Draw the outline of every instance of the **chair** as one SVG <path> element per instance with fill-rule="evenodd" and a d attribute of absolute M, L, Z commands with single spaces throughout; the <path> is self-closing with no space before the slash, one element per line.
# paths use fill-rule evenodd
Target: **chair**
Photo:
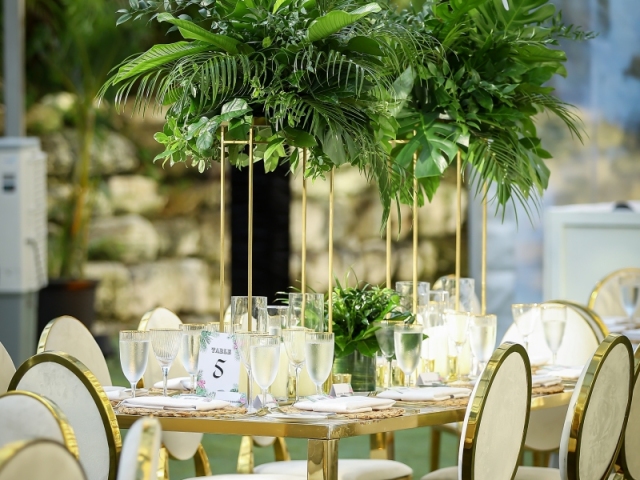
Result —
<path fill-rule="evenodd" d="M 114 411 L 107 397 L 95 376 L 79 361 L 70 355 L 62 352 L 44 352 L 31 357 L 20 366 L 10 383 L 9 390 L 17 390 L 34 392 L 55 403 L 65 414 L 76 436 L 80 462 L 89 480 L 112 480 L 116 479 L 117 460 L 121 447 L 121 437 Z"/>
<path fill-rule="evenodd" d="M 460 442 L 458 466 L 441 469 L 425 475 L 421 480 L 512 480 L 522 451 L 530 413 L 530 401 L 532 384 L 529 359 L 522 345 L 507 342 L 497 347 L 474 389 L 467 408 L 462 429 L 462 438 Z"/>
<path fill-rule="evenodd" d="M 59 409 L 55 403 L 33 392 L 19 391 L 11 391 L 0 396 L 0 446 L 6 445 L 12 442 L 39 439 L 48 439 L 62 443 L 77 458 L 79 457 L 78 448 L 74 431 L 70 425 L 66 416 L 63 411 Z"/>
<path fill-rule="evenodd" d="M 15 367 L 13 362 L 10 356 L 2 344 L 0 342 L 0 394 L 6 392 L 11 379 L 15 373 Z"/>
<path fill-rule="evenodd" d="M 640 268 L 624 268 L 610 273 L 597 283 L 590 295 L 588 303 L 588 307 L 596 312 L 603 318 L 622 317 L 626 318 L 627 316 L 623 306 L 618 281 L 625 276 L 635 276 L 640 278 Z"/>
<path fill-rule="evenodd" d="M 123 446 L 119 462 L 117 480 L 153 480 L 157 479 L 157 474 L 162 430 L 159 421 L 154 418 L 150 417 L 140 419 L 135 422 L 128 431 Z"/>
<path fill-rule="evenodd" d="M 632 347 L 627 337 L 611 333 L 599 346 L 579 378 L 570 402 L 562 433 L 559 470 L 541 467 L 520 467 L 514 480 L 597 480 L 610 478 L 612 468 L 620 449 L 622 434 L 625 428 L 631 400 L 633 357 Z"/>
<path fill-rule="evenodd" d="M 161 452 L 161 464 L 168 468 L 168 461 L 167 454 L 176 460 L 187 460 L 193 458 L 196 468 L 196 476 L 202 476 L 211 475 L 208 458 L 201 444 L 203 433 L 168 432 L 162 431 L 162 442 L 165 450 Z M 158 307 L 144 314 L 138 326 L 138 330 L 148 330 L 156 328 L 173 328 L 178 329 L 182 323 L 178 316 L 166 308 Z M 163 380 L 162 372 L 151 348 L 147 367 L 143 377 L 143 384 L 150 388 L 157 382 Z M 189 376 L 179 360 L 179 354 L 171 367 L 170 374 L 171 378 Z"/>
<path fill-rule="evenodd" d="M 637 452 L 640 452 L 640 355 L 640 349 L 636 349 L 634 356 L 635 366 L 631 404 L 626 427 L 624 433 L 622 446 L 618 458 L 617 463 L 624 474 L 629 480 L 640 480 L 640 457 Z"/>
<path fill-rule="evenodd" d="M 66 449 L 64 445 L 55 441 L 47 439 L 12 442 L 0 448 L 0 480 L 88 480 L 80 464 L 74 455 Z"/>
<path fill-rule="evenodd" d="M 65 315 L 51 320 L 42 331 L 37 348 L 37 354 L 46 351 L 58 351 L 68 353 L 84 364 L 95 377 L 102 386 L 111 386 L 112 382 L 106 361 L 100 348 L 91 333 L 82 322 L 71 316 Z"/>

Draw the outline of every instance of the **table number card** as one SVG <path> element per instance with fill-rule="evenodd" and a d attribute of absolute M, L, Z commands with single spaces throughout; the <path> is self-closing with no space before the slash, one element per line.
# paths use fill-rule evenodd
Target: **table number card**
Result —
<path fill-rule="evenodd" d="M 241 367 L 241 360 L 240 355 L 234 334 L 202 331 L 200 341 L 200 350 L 196 390 L 196 394 L 204 396 L 215 396 L 217 392 L 238 392 L 239 387 L 238 383 Z"/>

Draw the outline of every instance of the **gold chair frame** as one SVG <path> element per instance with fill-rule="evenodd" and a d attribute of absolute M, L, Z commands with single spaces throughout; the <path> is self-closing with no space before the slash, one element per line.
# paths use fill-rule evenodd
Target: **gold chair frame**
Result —
<path fill-rule="evenodd" d="M 589 296 L 589 299 L 587 304 L 588 308 L 593 309 L 595 305 L 597 298 L 601 291 L 604 286 L 611 280 L 618 276 L 629 274 L 634 274 L 640 276 L 640 268 L 624 268 L 613 271 L 600 280 L 594 287 L 592 291 Z"/>
<path fill-rule="evenodd" d="M 52 440 L 46 439 L 36 439 L 32 440 L 20 441 L 10 443 L 0 448 L 0 473 L 10 460 L 23 450 L 35 444 L 44 443 L 51 443 L 57 445 L 64 446 Z M 77 462 L 79 458 L 67 449 L 66 450 Z M 84 480 L 87 480 L 86 474 L 80 465 Z"/>

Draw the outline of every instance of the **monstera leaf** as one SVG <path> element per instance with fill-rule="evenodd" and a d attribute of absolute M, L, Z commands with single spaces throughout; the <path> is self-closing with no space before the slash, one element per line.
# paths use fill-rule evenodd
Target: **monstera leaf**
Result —
<path fill-rule="evenodd" d="M 555 13 L 555 6 L 547 0 L 488 0 L 485 6 L 478 8 L 484 13 L 485 20 L 489 21 L 491 19 L 497 30 L 508 31 L 515 30 L 524 28 L 528 26 L 541 24 L 553 17 Z"/>
<path fill-rule="evenodd" d="M 230 54 L 238 54 L 238 46 L 241 42 L 231 37 L 213 33 L 200 27 L 194 23 L 190 21 L 175 18 L 169 13 L 160 13 L 157 18 L 159 22 L 166 22 L 171 24 L 177 26 L 183 38 L 188 39 L 201 41 L 213 46 L 217 49 L 224 51 Z"/>
<path fill-rule="evenodd" d="M 314 42 L 326 38 L 372 13 L 376 13 L 381 11 L 381 7 L 376 3 L 370 3 L 351 12 L 347 12 L 340 10 L 335 10 L 330 12 L 325 15 L 314 20 L 309 27 L 307 37 L 310 42 Z"/>

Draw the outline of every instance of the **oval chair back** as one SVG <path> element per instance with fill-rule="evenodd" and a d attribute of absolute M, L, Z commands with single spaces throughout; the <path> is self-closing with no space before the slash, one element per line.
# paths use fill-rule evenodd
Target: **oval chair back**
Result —
<path fill-rule="evenodd" d="M 20 366 L 12 380 L 9 389 L 34 392 L 54 402 L 65 414 L 76 436 L 80 461 L 89 480 L 112 480 L 116 478 L 117 461 L 121 446 L 121 436 L 114 411 L 104 391 L 96 378 L 85 365 L 70 355 L 62 352 L 44 352 L 31 357 Z"/>
<path fill-rule="evenodd" d="M 500 345 L 494 352 L 488 364 L 475 386 L 468 405 L 462 429 L 458 465 L 458 478 L 480 480 L 512 480 L 516 471 L 529 420 L 531 391 L 532 385 L 529 360 L 523 346 L 508 342 Z"/>
<path fill-rule="evenodd" d="M 626 424 L 630 403 L 633 366 L 633 354 L 631 344 L 626 337 L 611 333 L 599 346 L 579 378 L 570 402 L 564 425 L 560 450 L 560 471 L 562 480 L 600 480 L 606 478 L 614 464 L 620 449 L 622 434 Z"/>
<path fill-rule="evenodd" d="M 624 268 L 612 272 L 599 281 L 595 286 L 589 297 L 588 307 L 596 312 L 603 318 L 609 321 L 609 319 L 613 320 L 617 317 L 623 320 L 626 320 L 627 315 L 623 306 L 619 282 L 621 278 L 628 276 L 635 277 L 640 280 L 640 268 Z M 640 311 L 635 312 L 636 316 L 640 315 Z"/>
<path fill-rule="evenodd" d="M 13 442 L 0 448 L 0 480 L 87 480 L 82 467 L 74 455 L 66 449 L 64 445 L 55 441 L 47 439 Z"/>
<path fill-rule="evenodd" d="M 621 466 L 626 478 L 630 480 L 640 480 L 640 379 L 640 349 L 636 349 L 634 356 L 635 368 L 633 380 L 633 386 L 630 409 L 620 452 L 617 463 Z"/>
<path fill-rule="evenodd" d="M 141 418 L 134 423 L 129 430 L 125 439 L 120 457 L 117 480 L 157 480 L 157 474 L 162 431 L 158 419 L 152 418 Z"/>
<path fill-rule="evenodd" d="M 63 444 L 75 457 L 79 458 L 78 448 L 75 435 L 64 412 L 53 402 L 33 392 L 19 391 L 11 391 L 0 396 L 0 446 L 17 441 L 40 439 L 50 439 Z"/>
<path fill-rule="evenodd" d="M 37 353 L 48 351 L 58 351 L 68 353 L 84 364 L 95 377 L 102 386 L 111 386 L 112 382 L 106 361 L 100 348 L 93 336 L 84 324 L 74 317 L 66 315 L 51 320 L 42 331 L 38 344 Z"/>
<path fill-rule="evenodd" d="M 8 388 L 11 379 L 15 373 L 15 367 L 13 362 L 10 356 L 4 346 L 0 342 L 0 394 L 6 392 Z"/>

